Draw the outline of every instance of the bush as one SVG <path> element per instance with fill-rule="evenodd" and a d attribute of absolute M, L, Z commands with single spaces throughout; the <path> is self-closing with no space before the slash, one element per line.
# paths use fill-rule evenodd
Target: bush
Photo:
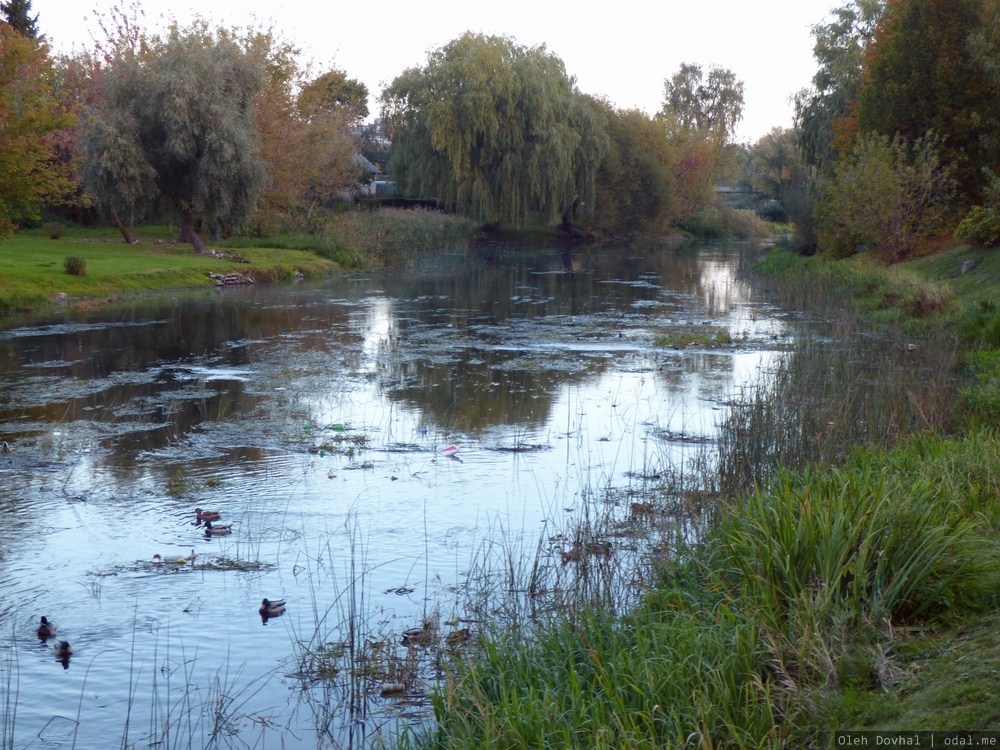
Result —
<path fill-rule="evenodd" d="M 911 146 L 898 137 L 892 140 L 876 134 L 868 134 L 858 139 L 853 151 L 835 164 L 831 175 L 822 180 L 815 218 L 818 243 L 821 250 L 837 258 L 849 256 L 864 250 L 878 250 L 892 261 L 901 260 L 914 251 L 922 240 L 940 231 L 946 223 L 955 193 L 953 167 L 943 164 L 938 155 L 939 141 L 932 133 Z"/>
<path fill-rule="evenodd" d="M 64 267 L 67 274 L 77 276 L 81 276 L 85 275 L 86 269 L 86 260 L 79 256 L 67 256 L 64 260 Z"/>
<path fill-rule="evenodd" d="M 48 222 L 43 225 L 43 230 L 50 239 L 58 239 L 65 233 L 65 226 L 59 222 Z"/>
<path fill-rule="evenodd" d="M 984 174 L 987 180 L 987 184 L 984 190 L 985 205 L 972 207 L 957 228 L 955 234 L 955 240 L 981 246 L 991 246 L 1000 243 L 1000 178 L 991 171 L 983 169 Z"/>

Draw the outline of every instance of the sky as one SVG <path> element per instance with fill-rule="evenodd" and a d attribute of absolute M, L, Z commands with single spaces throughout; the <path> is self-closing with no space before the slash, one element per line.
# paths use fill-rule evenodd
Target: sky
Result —
<path fill-rule="evenodd" d="M 183 26 L 199 15 L 215 26 L 269 28 L 301 50 L 301 61 L 320 73 L 335 67 L 365 84 L 373 97 L 369 107 L 375 116 L 381 90 L 407 68 L 425 65 L 429 54 L 467 31 L 509 37 L 520 46 L 542 46 L 561 59 L 582 93 L 603 97 L 620 109 L 637 108 L 651 115 L 662 107 L 665 83 L 685 62 L 730 69 L 745 85 L 744 117 L 737 130 L 737 140 L 751 144 L 774 128 L 792 126 L 792 95 L 809 84 L 816 69 L 811 29 L 847 0 L 619 0 L 605 3 L 555 2 L 548 0 L 505 0 L 489 3 L 472 0 L 435 0 L 428 2 L 385 0 L 334 2 L 327 0 L 123 0 L 123 6 L 135 2 L 142 11 L 146 30 L 161 30 L 171 18 Z M 89 49 L 100 35 L 96 20 L 118 4 L 109 0 L 31 0 L 39 29 L 57 52 Z"/>

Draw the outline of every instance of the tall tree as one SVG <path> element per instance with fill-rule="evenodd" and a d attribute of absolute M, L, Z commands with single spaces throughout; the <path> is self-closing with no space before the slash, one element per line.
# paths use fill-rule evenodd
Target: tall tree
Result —
<path fill-rule="evenodd" d="M 604 106 L 610 145 L 599 170 L 594 222 L 601 229 L 611 233 L 629 236 L 666 229 L 674 214 L 672 202 L 676 194 L 673 169 L 673 154 L 666 131 L 660 122 L 637 110 L 618 111 L 605 102 Z"/>
<path fill-rule="evenodd" d="M 718 134 L 724 140 L 731 140 L 735 133 L 735 129 L 743 115 L 744 99 L 744 83 L 736 78 L 735 74 L 728 69 L 712 66 L 706 77 L 700 64 L 682 63 L 678 72 L 664 82 L 664 102 L 662 114 L 673 117 L 680 126 L 708 133 Z"/>
<path fill-rule="evenodd" d="M 18 33 L 10 24 L 0 23 L 0 235 L 8 233 L 18 220 L 38 220 L 42 206 L 54 202 L 59 202 L 71 195 L 74 185 L 67 165 L 59 162 L 56 152 L 55 133 L 70 124 L 69 117 L 58 105 L 53 89 L 55 73 L 45 45 Z"/>
<path fill-rule="evenodd" d="M 969 49 L 973 59 L 986 75 L 991 78 L 995 85 L 1000 86 L 1000 0 L 985 0 L 981 26 L 971 32 L 969 42 Z"/>
<path fill-rule="evenodd" d="M 302 72 L 296 61 L 298 50 L 269 31 L 251 34 L 243 43 L 249 53 L 260 61 L 264 74 L 264 85 L 255 102 L 255 119 L 261 138 L 261 157 L 267 165 L 269 177 L 254 223 L 254 230 L 266 232 L 307 226 L 316 208 L 329 203 L 358 181 L 351 157 L 357 152 L 357 139 L 350 131 L 350 125 L 359 112 L 350 103 L 338 104 L 302 96 Z"/>
<path fill-rule="evenodd" d="M 239 229 L 252 215 L 266 180 L 254 115 L 255 98 L 262 86 L 259 62 L 245 52 L 229 32 L 210 32 L 202 22 L 184 31 L 174 25 L 164 37 L 151 39 L 147 50 L 140 55 L 122 55 L 112 60 L 108 70 L 103 101 L 86 119 L 81 141 L 88 187 L 105 201 L 130 209 L 139 207 L 149 193 L 169 202 L 179 214 L 182 240 L 189 242 L 199 254 L 207 250 L 198 232 L 199 224 L 213 231 Z"/>
<path fill-rule="evenodd" d="M 0 5 L 0 11 L 3 15 L 3 19 L 16 31 L 23 36 L 34 39 L 39 37 L 37 23 L 39 14 L 31 15 L 31 0 L 1 0 Z"/>
<path fill-rule="evenodd" d="M 398 186 L 406 193 L 438 198 L 454 210 L 490 225 L 505 222 L 524 224 L 529 210 L 540 209 L 553 221 L 593 210 L 594 177 L 607 142 L 592 108 L 582 101 L 562 62 L 543 47 L 527 48 L 516 45 L 508 38 L 467 33 L 430 54 L 426 67 L 406 70 L 382 93 L 384 113 L 394 134 L 392 169 Z"/>
<path fill-rule="evenodd" d="M 854 112 L 862 82 L 863 65 L 866 51 L 874 39 L 876 26 L 884 11 L 886 0 L 854 0 L 832 11 L 831 21 L 813 26 L 814 54 L 818 67 L 810 88 L 800 92 L 795 96 L 796 131 L 803 154 L 808 164 L 825 169 L 836 155 L 835 142 Z"/>
<path fill-rule="evenodd" d="M 857 119 L 859 129 L 902 138 L 912 143 L 931 131 L 943 139 L 943 159 L 955 163 L 960 190 L 967 201 L 974 202 L 981 198 L 983 183 L 982 168 L 995 168 L 1000 160 L 1000 87 L 970 52 L 970 39 L 983 28 L 987 6 L 984 0 L 891 0 L 878 26 L 875 39 L 867 53 L 864 80 L 860 91 Z"/>
<path fill-rule="evenodd" d="M 817 186 L 814 179 L 815 169 L 806 164 L 797 131 L 788 129 L 773 128 L 771 132 L 760 138 L 751 148 L 747 164 L 750 187 L 753 191 L 777 201 L 784 210 L 794 229 L 794 245 L 801 249 L 811 250 L 816 243 L 813 213 Z"/>
<path fill-rule="evenodd" d="M 331 112 L 341 112 L 345 114 L 348 121 L 360 121 L 368 116 L 368 90 L 365 84 L 354 79 L 349 79 L 343 70 L 334 69 L 319 76 L 303 86 L 298 97 L 298 106 L 303 113 Z"/>

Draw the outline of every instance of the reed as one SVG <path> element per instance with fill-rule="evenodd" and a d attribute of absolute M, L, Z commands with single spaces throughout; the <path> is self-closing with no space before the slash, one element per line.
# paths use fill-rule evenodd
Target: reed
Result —
<path fill-rule="evenodd" d="M 353 212 L 333 215 L 316 233 L 323 247 L 320 254 L 350 268 L 374 269 L 406 266 L 416 254 L 457 244 L 465 245 L 475 232 L 475 225 L 467 219 L 430 210 L 382 208 L 375 211 Z"/>
<path fill-rule="evenodd" d="M 818 337 L 804 331 L 796 336 L 791 351 L 738 394 L 735 405 L 720 428 L 719 465 L 721 492 L 728 496 L 766 485 L 780 466 L 803 467 L 811 463 L 836 466 L 856 445 L 893 445 L 915 430 L 956 428 L 962 420 L 958 407 L 957 344 L 947 331 L 936 328 L 919 335 L 868 325 L 862 319 L 848 316 L 829 323 Z"/>

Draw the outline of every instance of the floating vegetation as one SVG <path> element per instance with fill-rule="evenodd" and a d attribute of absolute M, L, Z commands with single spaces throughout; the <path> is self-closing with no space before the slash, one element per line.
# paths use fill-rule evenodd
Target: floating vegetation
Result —
<path fill-rule="evenodd" d="M 491 449 L 499 452 L 520 453 L 531 453 L 551 450 L 552 446 L 541 444 L 519 443 L 512 445 L 497 445 Z"/>
<path fill-rule="evenodd" d="M 722 328 L 711 326 L 704 326 L 694 331 L 685 329 L 659 335 L 654 339 L 654 344 L 659 347 L 669 347 L 680 349 L 692 346 L 724 346 L 732 344 L 736 341 L 727 328 Z"/>
<path fill-rule="evenodd" d="M 168 480 L 167 485 L 167 493 L 173 497 L 179 497 L 192 491 L 195 487 L 195 483 L 184 475 L 179 471 L 175 471 Z"/>

